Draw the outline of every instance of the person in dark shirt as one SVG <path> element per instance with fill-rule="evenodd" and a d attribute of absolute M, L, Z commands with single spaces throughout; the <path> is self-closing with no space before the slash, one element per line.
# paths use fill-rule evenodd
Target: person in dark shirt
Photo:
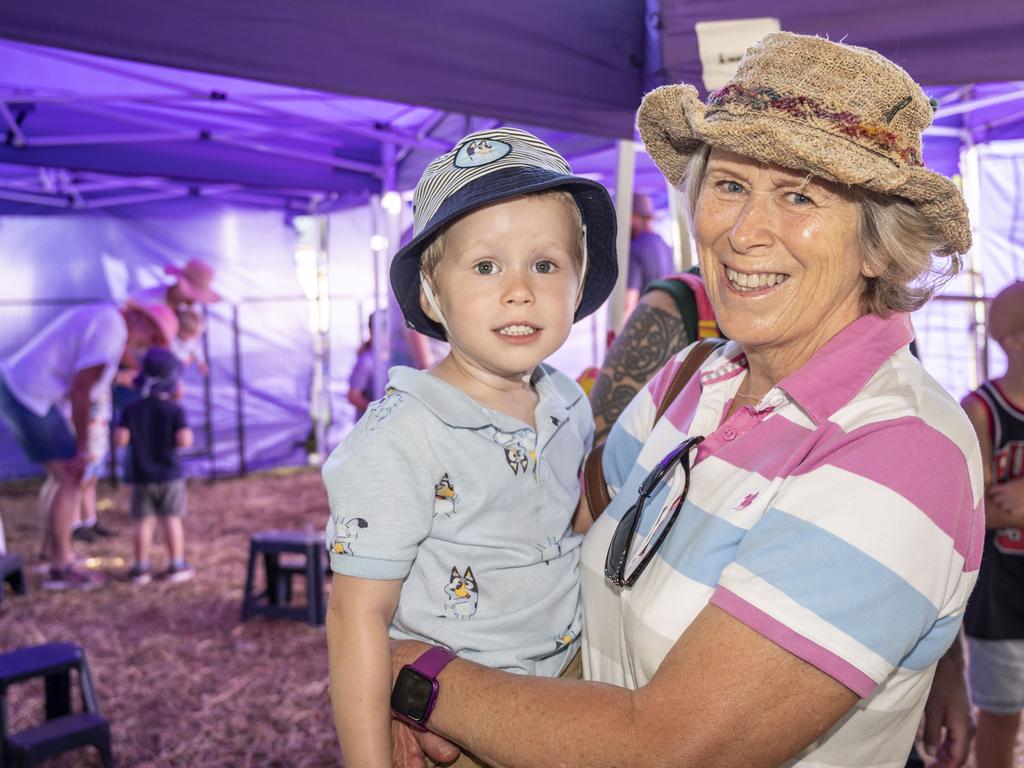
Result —
<path fill-rule="evenodd" d="M 133 489 L 131 511 L 135 524 L 135 562 L 128 575 L 135 585 L 144 585 L 153 579 L 149 559 L 156 519 L 160 519 L 169 551 L 170 565 L 162 577 L 171 582 L 181 582 L 192 578 L 195 570 L 185 561 L 183 519 L 187 513 L 187 495 L 178 450 L 192 445 L 193 435 L 187 424 L 184 410 L 176 401 L 182 364 L 170 350 L 152 347 L 145 355 L 141 372 L 134 382 L 142 397 L 123 412 L 116 435 L 116 443 L 120 446 L 130 445 Z"/>

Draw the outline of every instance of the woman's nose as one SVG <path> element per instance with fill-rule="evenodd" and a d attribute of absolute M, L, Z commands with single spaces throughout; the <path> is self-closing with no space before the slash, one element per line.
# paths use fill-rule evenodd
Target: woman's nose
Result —
<path fill-rule="evenodd" d="M 774 237 L 774 214 L 770 199 L 757 195 L 750 195 L 739 212 L 729 234 L 730 241 L 734 249 L 740 253 L 744 253 L 758 247 L 770 244 Z"/>

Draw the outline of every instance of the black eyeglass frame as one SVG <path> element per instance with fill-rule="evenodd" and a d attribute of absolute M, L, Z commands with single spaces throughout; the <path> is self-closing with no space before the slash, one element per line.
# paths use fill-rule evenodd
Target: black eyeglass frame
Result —
<path fill-rule="evenodd" d="M 676 520 L 688 493 L 690 481 L 690 451 L 704 440 L 704 436 L 694 436 L 683 441 L 660 461 L 648 474 L 638 487 L 638 497 L 622 516 L 610 540 L 605 563 L 605 577 L 620 588 L 631 588 L 643 573 L 663 543 Z M 671 515 L 655 541 L 631 573 L 626 574 L 626 566 L 645 504 L 660 483 L 677 462 L 682 464 L 685 479 L 682 493 L 673 503 Z"/>

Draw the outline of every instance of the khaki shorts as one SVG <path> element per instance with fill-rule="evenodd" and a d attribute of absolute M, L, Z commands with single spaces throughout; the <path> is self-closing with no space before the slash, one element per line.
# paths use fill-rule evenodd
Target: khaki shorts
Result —
<path fill-rule="evenodd" d="M 559 676 L 563 678 L 581 680 L 582 678 L 582 661 L 580 652 L 578 650 L 573 658 Z M 451 768 L 490 768 L 487 764 L 482 762 L 472 754 L 464 751 L 460 755 L 456 761 L 450 764 Z M 442 764 L 435 763 L 428 758 L 425 760 L 429 768 L 439 768 Z"/>

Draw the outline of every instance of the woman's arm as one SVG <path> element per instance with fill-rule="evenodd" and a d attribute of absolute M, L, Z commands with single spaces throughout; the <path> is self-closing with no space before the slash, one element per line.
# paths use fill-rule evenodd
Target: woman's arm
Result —
<path fill-rule="evenodd" d="M 337 734 L 347 768 L 389 768 L 392 764 L 390 697 L 391 680 L 390 675 L 391 656 L 388 629 L 397 605 L 401 587 L 401 580 L 373 580 L 334 574 L 326 622 L 331 700 Z"/>
<path fill-rule="evenodd" d="M 595 423 L 594 447 L 605 441 L 614 423 L 634 396 L 673 355 L 689 343 L 684 324 L 672 298 L 662 290 L 652 290 L 642 297 L 637 308 L 628 318 L 621 332 L 609 350 L 591 394 Z"/>
<path fill-rule="evenodd" d="M 555 765 L 619 768 L 671 766 L 701 768 L 779 766 L 826 731 L 858 701 L 855 693 L 711 604 L 703 610 L 676 643 L 649 684 L 635 691 L 597 683 L 525 677 L 496 671 L 460 660 L 449 664 L 439 676 L 441 694 L 428 726 L 440 735 L 460 743 L 492 765 L 520 768 L 546 768 Z M 395 647 L 394 671 L 423 652 L 422 644 L 398 643 Z"/>

